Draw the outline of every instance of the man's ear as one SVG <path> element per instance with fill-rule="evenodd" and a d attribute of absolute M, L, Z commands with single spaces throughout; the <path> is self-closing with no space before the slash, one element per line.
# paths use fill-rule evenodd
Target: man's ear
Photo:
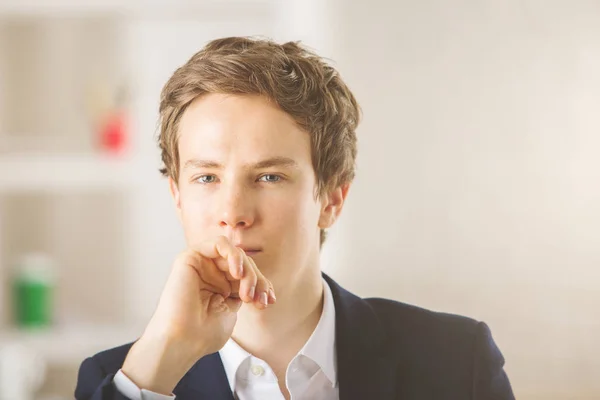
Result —
<path fill-rule="evenodd" d="M 180 192 L 177 183 L 170 177 L 169 176 L 168 180 L 170 192 L 175 206 L 178 217 L 181 222 L 181 211 Z"/>
<path fill-rule="evenodd" d="M 321 201 L 321 211 L 318 226 L 322 229 L 326 229 L 332 226 L 339 216 L 341 212 L 350 187 L 350 183 L 347 183 L 336 188 L 323 195 Z"/>

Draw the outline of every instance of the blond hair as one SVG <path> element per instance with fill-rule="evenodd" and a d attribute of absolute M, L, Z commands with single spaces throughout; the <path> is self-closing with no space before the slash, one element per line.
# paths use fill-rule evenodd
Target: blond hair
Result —
<path fill-rule="evenodd" d="M 297 42 L 278 44 L 270 40 L 244 37 L 230 37 L 211 41 L 174 72 L 163 88 L 160 101 L 160 131 L 158 140 L 164 167 L 159 171 L 177 182 L 179 177 L 178 124 L 187 107 L 198 97 L 206 93 L 249 94 L 261 95 L 274 102 L 294 119 L 298 125 L 310 134 L 312 161 L 317 182 L 315 196 L 319 197 L 328 191 L 354 180 L 357 148 L 355 131 L 360 119 L 360 108 L 354 96 L 335 70 L 320 57 Z M 326 232 L 321 229 L 321 246 L 325 240 Z"/>

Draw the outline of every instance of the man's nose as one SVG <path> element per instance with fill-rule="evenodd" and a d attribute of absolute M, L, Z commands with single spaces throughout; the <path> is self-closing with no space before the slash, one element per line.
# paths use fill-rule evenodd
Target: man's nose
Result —
<path fill-rule="evenodd" d="M 247 190 L 241 185 L 231 185 L 226 187 L 222 187 L 223 194 L 220 200 L 220 208 L 221 206 L 219 221 L 220 227 L 239 228 L 246 228 L 252 225 L 254 221 L 254 217 L 252 209 L 251 197 Z"/>

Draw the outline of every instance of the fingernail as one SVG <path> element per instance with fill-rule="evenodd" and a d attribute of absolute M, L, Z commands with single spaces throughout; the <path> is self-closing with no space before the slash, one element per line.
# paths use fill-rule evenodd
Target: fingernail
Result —
<path fill-rule="evenodd" d="M 266 306 L 268 305 L 267 293 L 266 292 L 262 292 L 261 297 L 261 303 Z"/>
<path fill-rule="evenodd" d="M 255 293 L 255 288 L 254 286 L 250 288 L 249 292 L 249 296 L 253 301 Z"/>
<path fill-rule="evenodd" d="M 269 295 L 270 297 L 273 301 L 274 302 L 276 301 L 276 297 L 274 292 L 273 289 L 269 289 Z"/>
<path fill-rule="evenodd" d="M 243 260 L 242 260 L 239 266 L 239 277 L 242 278 L 243 276 L 244 271 L 243 264 Z"/>

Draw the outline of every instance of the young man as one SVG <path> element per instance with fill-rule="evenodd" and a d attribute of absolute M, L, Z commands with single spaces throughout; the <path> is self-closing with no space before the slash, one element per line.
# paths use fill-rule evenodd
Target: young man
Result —
<path fill-rule="evenodd" d="M 486 325 L 463 317 L 438 313 L 384 299 L 360 299 L 320 272 L 319 255 L 326 231 L 341 213 L 354 173 L 359 107 L 353 95 L 332 67 L 296 43 L 277 44 L 269 41 L 244 38 L 228 38 L 212 41 L 174 73 L 163 89 L 160 106 L 161 128 L 159 141 L 166 174 L 189 249 L 176 258 L 156 310 L 140 340 L 87 358 L 80 369 L 75 396 L 78 400 L 125 399 L 261 399 L 513 399 L 513 394 L 503 367 L 503 359 Z"/>

